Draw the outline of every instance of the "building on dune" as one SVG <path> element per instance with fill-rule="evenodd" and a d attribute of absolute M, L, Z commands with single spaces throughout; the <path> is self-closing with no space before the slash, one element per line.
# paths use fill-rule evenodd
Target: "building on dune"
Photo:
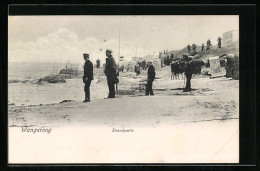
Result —
<path fill-rule="evenodd" d="M 239 31 L 237 30 L 232 30 L 227 32 L 226 32 L 222 34 L 222 47 L 227 48 L 231 46 L 235 46 L 238 50 L 239 36 Z"/>

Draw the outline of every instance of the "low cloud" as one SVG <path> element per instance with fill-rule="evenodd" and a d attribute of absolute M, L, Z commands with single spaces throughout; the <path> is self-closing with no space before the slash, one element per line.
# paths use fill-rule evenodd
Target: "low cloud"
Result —
<path fill-rule="evenodd" d="M 90 53 L 90 58 L 93 62 L 99 58 L 103 63 L 105 60 L 105 50 L 108 48 L 113 50 L 113 54 L 116 60 L 118 56 L 119 40 L 111 39 L 107 40 L 99 39 L 90 36 L 83 39 L 78 37 L 76 33 L 70 30 L 62 28 L 55 32 L 47 35 L 44 37 L 39 37 L 36 41 L 18 42 L 9 42 L 9 56 L 8 58 L 10 62 L 65 62 L 69 60 L 74 63 L 83 63 L 83 53 Z M 121 41 L 120 46 L 120 56 L 125 56 L 126 59 L 129 60 L 137 54 L 137 56 L 142 56 L 150 54 L 153 54 L 154 50 L 149 47 L 146 48 L 138 47 L 130 42 L 126 41 Z"/>

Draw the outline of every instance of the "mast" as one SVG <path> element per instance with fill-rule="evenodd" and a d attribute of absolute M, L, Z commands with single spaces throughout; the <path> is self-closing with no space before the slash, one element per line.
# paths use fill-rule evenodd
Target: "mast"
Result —
<path fill-rule="evenodd" d="M 136 51 L 135 56 L 137 59 L 137 44 L 136 47 Z"/>
<path fill-rule="evenodd" d="M 118 57 L 118 62 L 120 59 L 120 39 L 121 25 L 121 21 L 120 19 L 119 30 L 119 44 Z"/>

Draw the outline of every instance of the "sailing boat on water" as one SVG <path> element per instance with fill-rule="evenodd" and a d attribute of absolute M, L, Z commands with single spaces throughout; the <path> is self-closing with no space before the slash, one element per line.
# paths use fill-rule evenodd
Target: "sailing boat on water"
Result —
<path fill-rule="evenodd" d="M 65 74 L 70 75 L 70 77 L 74 76 L 78 76 L 79 75 L 78 66 L 77 64 L 73 64 L 69 61 L 67 61 L 65 65 L 65 68 L 61 69 L 59 73 L 60 74 Z"/>

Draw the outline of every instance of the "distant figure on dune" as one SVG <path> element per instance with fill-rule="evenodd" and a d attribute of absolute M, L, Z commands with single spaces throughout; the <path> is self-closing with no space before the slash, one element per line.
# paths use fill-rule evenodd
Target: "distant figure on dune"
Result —
<path fill-rule="evenodd" d="M 221 41 L 222 41 L 221 37 L 218 37 L 217 42 L 218 40 L 218 48 L 221 48 Z"/>
<path fill-rule="evenodd" d="M 188 49 L 188 53 L 190 53 L 191 52 L 191 48 L 190 44 L 188 44 L 187 49 Z"/>
<path fill-rule="evenodd" d="M 147 75 L 148 73 L 147 82 L 146 89 L 146 93 L 145 95 L 149 96 L 149 94 L 152 95 L 154 95 L 152 87 L 154 79 L 155 79 L 156 71 L 155 73 L 155 68 L 152 63 L 153 62 L 148 62 L 148 66 L 149 64 Z"/>
<path fill-rule="evenodd" d="M 206 50 L 210 50 L 211 43 L 210 38 L 207 42 L 207 46 Z"/>
<path fill-rule="evenodd" d="M 196 44 L 192 44 L 192 49 L 194 54 L 196 52 L 196 48 L 197 48 Z"/>
<path fill-rule="evenodd" d="M 204 51 L 204 43 L 202 43 L 202 46 L 201 51 Z"/>
<path fill-rule="evenodd" d="M 89 54 L 83 54 L 84 59 L 85 61 L 84 68 L 84 72 L 83 81 L 85 85 L 84 87 L 85 95 L 85 100 L 82 102 L 90 102 L 90 86 L 91 82 L 93 79 L 93 65 L 91 61 L 89 59 Z"/>

